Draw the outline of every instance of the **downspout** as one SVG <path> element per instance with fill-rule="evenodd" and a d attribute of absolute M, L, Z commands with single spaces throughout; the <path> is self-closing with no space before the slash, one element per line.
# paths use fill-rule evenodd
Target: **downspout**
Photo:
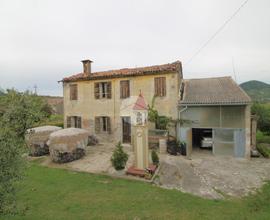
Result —
<path fill-rule="evenodd" d="M 186 105 L 184 108 L 178 111 L 178 132 L 181 133 L 180 129 L 181 125 L 180 126 L 181 113 L 187 110 L 188 108 Z M 177 134 L 177 136 L 178 141 L 179 139 Z"/>

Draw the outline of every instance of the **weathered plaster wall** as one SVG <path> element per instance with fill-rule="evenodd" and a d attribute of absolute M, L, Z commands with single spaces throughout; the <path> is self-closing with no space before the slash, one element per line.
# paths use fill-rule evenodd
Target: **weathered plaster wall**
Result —
<path fill-rule="evenodd" d="M 123 106 L 123 102 L 127 102 L 127 99 L 120 99 L 120 80 L 130 80 L 130 99 L 134 99 L 134 96 L 138 96 L 141 91 L 147 103 L 150 104 L 154 95 L 154 78 L 163 76 L 166 77 L 166 97 L 157 97 L 155 103 L 156 108 L 160 114 L 172 117 L 173 119 L 177 119 L 177 107 L 178 95 L 180 80 L 180 75 L 176 73 L 169 73 L 165 74 L 143 76 L 124 78 L 119 78 L 103 80 L 96 80 L 75 82 L 78 84 L 78 100 L 71 101 L 69 95 L 69 85 L 73 83 L 64 83 L 63 86 L 65 127 L 66 125 L 66 116 L 82 116 L 82 128 L 87 129 L 92 133 L 95 133 L 94 124 L 94 118 L 97 116 L 109 116 L 111 119 L 111 127 L 112 131 L 111 135 L 99 135 L 100 137 L 115 141 L 122 141 L 122 125 L 120 116 L 125 116 L 121 113 L 126 112 L 120 107 Z M 112 99 L 95 99 L 94 94 L 94 82 L 111 81 L 112 83 Z"/>

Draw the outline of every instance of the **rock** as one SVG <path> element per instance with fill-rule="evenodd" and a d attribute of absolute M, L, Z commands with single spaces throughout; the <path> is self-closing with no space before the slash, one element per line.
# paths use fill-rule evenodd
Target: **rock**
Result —
<path fill-rule="evenodd" d="M 49 154 L 49 148 L 47 144 L 47 142 L 49 139 L 49 135 L 54 132 L 62 129 L 61 127 L 53 126 L 40 126 L 42 127 L 37 127 L 29 129 L 27 131 L 25 138 L 27 145 L 29 149 L 29 155 L 32 156 L 40 156 L 44 155 Z"/>
<path fill-rule="evenodd" d="M 56 162 L 60 163 L 64 163 L 79 159 L 85 155 L 85 149 L 88 143 L 88 139 L 89 133 L 87 130 L 76 128 L 66 128 L 68 129 L 63 129 L 56 132 L 50 134 L 49 140 L 47 143 L 49 146 L 50 155 L 53 161 Z"/>
<path fill-rule="evenodd" d="M 90 135 L 88 138 L 88 145 L 92 146 L 97 145 L 99 141 L 98 140 L 96 136 L 94 135 Z"/>

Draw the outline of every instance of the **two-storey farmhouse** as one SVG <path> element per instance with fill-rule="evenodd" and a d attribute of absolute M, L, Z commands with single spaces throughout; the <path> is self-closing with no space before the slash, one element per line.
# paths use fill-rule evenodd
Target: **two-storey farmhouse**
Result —
<path fill-rule="evenodd" d="M 92 61 L 88 60 L 83 60 L 83 72 L 67 77 L 62 80 L 63 84 L 64 102 L 64 109 L 65 127 L 77 127 L 86 129 L 103 140 L 129 142 L 131 141 L 131 120 L 132 108 L 139 94 L 142 94 L 147 104 L 150 104 L 155 95 L 155 109 L 162 115 L 177 119 L 178 115 L 179 88 L 182 78 L 182 68 L 180 60 L 169 64 L 135 68 L 128 68 L 98 72 L 91 72 L 91 65 Z M 170 133 L 175 134 L 175 130 Z"/>

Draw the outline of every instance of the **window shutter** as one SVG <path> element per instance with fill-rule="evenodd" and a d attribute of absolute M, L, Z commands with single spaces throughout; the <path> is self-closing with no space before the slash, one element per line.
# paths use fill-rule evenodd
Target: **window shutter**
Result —
<path fill-rule="evenodd" d="M 110 117 L 106 117 L 107 123 L 107 131 L 110 135 L 111 133 L 111 126 Z"/>
<path fill-rule="evenodd" d="M 81 128 L 81 117 L 77 117 L 77 128 Z"/>
<path fill-rule="evenodd" d="M 129 81 L 130 80 L 123 80 L 125 81 L 120 81 L 120 98 L 128 98 L 130 96 Z"/>
<path fill-rule="evenodd" d="M 95 99 L 99 99 L 100 98 L 100 94 L 99 83 L 95 83 L 94 86 L 94 91 Z"/>
<path fill-rule="evenodd" d="M 162 78 L 162 96 L 166 96 L 166 77 L 162 77 L 161 80 Z"/>
<path fill-rule="evenodd" d="M 71 126 L 71 117 L 67 117 L 67 128 L 70 128 Z"/>
<path fill-rule="evenodd" d="M 108 82 L 107 85 L 107 98 L 110 99 L 111 99 L 112 94 L 110 93 L 112 93 L 111 88 L 111 82 Z"/>
<path fill-rule="evenodd" d="M 166 96 L 166 77 L 158 77 L 154 79 L 155 83 L 154 82 L 155 86 L 154 84 L 155 88 L 155 96 L 161 96 L 159 97 Z"/>
<path fill-rule="evenodd" d="M 154 92 L 155 96 L 156 96 L 160 95 L 158 94 L 158 90 L 159 78 L 155 78 L 154 81 L 155 86 L 154 84 L 155 89 L 154 87 L 155 91 Z"/>
<path fill-rule="evenodd" d="M 96 133 L 100 133 L 100 117 L 95 117 L 95 131 Z"/>
<path fill-rule="evenodd" d="M 77 84 L 73 84 L 71 85 L 70 86 L 70 100 L 77 100 L 78 98 L 78 90 L 77 92 L 78 89 Z"/>

